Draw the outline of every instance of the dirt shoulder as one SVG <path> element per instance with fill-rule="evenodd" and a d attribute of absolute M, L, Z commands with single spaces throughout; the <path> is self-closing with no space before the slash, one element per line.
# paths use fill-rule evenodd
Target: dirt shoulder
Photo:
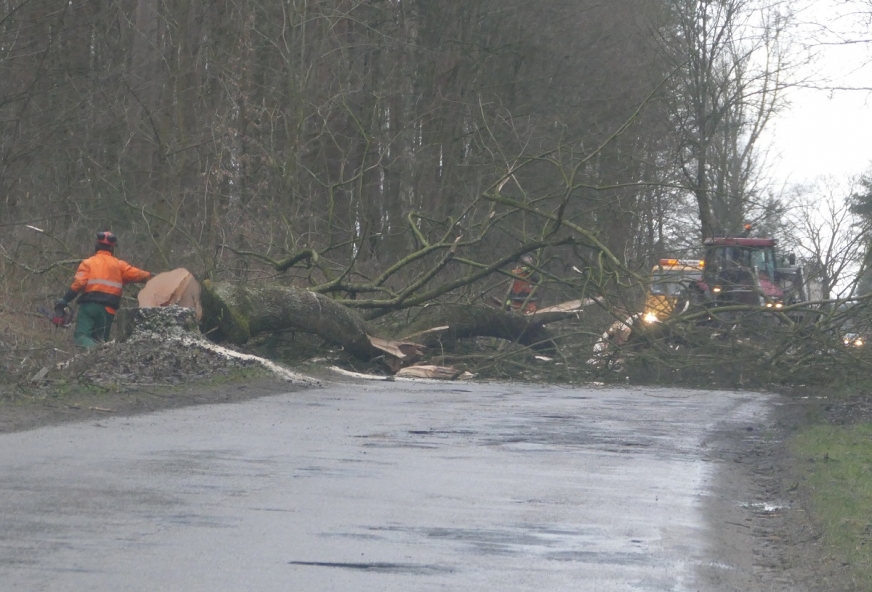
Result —
<path fill-rule="evenodd" d="M 762 430 L 753 426 L 715 433 L 706 445 L 711 460 L 719 465 L 718 477 L 711 496 L 702 504 L 713 529 L 716 560 L 701 570 L 704 590 L 733 591 L 761 590 L 783 592 L 851 591 L 856 589 L 846 569 L 826 552 L 822 529 L 807 510 L 809 504 L 800 487 L 799 459 L 793 458 L 788 446 L 791 435 L 804 427 L 820 421 L 834 421 L 857 403 L 840 400 L 834 401 L 818 394 L 794 392 L 778 396 L 767 426 Z"/>

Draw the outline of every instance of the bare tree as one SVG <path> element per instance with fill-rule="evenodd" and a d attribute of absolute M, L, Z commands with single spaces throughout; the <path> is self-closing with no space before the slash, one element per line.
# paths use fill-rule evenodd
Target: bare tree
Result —
<path fill-rule="evenodd" d="M 868 171 L 852 180 L 848 201 L 851 211 L 857 218 L 855 232 L 856 238 L 862 245 L 863 252 L 861 262 L 857 274 L 858 278 L 856 289 L 861 296 L 872 292 L 872 172 Z"/>
<path fill-rule="evenodd" d="M 789 66 L 785 35 L 790 18 L 782 6 L 751 0 L 728 0 L 713 2 L 683 0 L 673 5 L 671 16 L 677 26 L 664 32 L 663 49 L 670 55 L 676 70 L 670 100 L 678 141 L 678 165 L 682 173 L 682 183 L 695 197 L 702 237 L 739 231 L 749 204 L 759 192 L 755 187 L 758 171 L 758 144 L 761 134 L 782 103 L 782 92 L 788 83 Z"/>
<path fill-rule="evenodd" d="M 872 221 L 865 219 L 857 213 L 851 198 L 860 189 L 857 180 L 840 181 L 831 177 L 819 178 L 813 185 L 794 188 L 788 218 L 792 227 L 791 241 L 784 245 L 795 251 L 799 258 L 804 264 L 805 279 L 821 283 L 820 298 L 826 300 L 833 298 L 849 298 L 857 295 L 857 281 L 864 268 L 864 263 Z"/>

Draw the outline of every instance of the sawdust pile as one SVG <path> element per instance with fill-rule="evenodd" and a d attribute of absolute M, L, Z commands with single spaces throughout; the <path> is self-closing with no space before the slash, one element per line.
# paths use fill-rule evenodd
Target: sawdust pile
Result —
<path fill-rule="evenodd" d="M 134 318 L 134 328 L 130 337 L 122 342 L 112 342 L 76 356 L 66 364 L 79 380 L 99 385 L 113 384 L 122 385 L 178 385 L 191 381 L 224 376 L 242 368 L 259 366 L 292 383 L 310 385 L 316 382 L 267 360 L 212 343 L 199 332 L 195 310 L 178 306 L 163 307 L 137 309 Z"/>

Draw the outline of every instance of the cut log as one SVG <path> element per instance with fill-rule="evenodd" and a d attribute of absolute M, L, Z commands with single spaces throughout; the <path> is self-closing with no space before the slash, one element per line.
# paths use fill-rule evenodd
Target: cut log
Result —
<path fill-rule="evenodd" d="M 627 343 L 632 333 L 634 324 L 639 320 L 641 314 L 636 314 L 628 317 L 624 321 L 619 320 L 614 322 L 602 335 L 595 344 L 593 350 L 593 357 L 587 361 L 588 364 L 597 366 L 605 364 L 610 356 L 616 351 L 620 352 L 620 347 Z"/>
<path fill-rule="evenodd" d="M 395 375 L 401 378 L 423 378 L 447 380 L 452 380 L 471 377 L 472 375 L 464 370 L 451 367 L 432 365 L 426 365 L 421 364 L 407 367 L 400 370 Z"/>
<path fill-rule="evenodd" d="M 201 290 L 200 285 L 188 269 L 179 268 L 158 274 L 148 281 L 136 297 L 140 308 L 161 307 L 176 305 L 194 310 L 198 320 L 202 319 L 202 310 L 200 302 L 201 296 Z"/>
<path fill-rule="evenodd" d="M 572 300 L 548 307 L 542 308 L 528 314 L 541 317 L 545 315 L 553 313 L 574 314 L 582 311 L 587 306 L 601 301 L 601 298 L 592 299 L 587 297 L 586 299 Z"/>
<path fill-rule="evenodd" d="M 395 357 L 400 361 L 409 362 L 419 358 L 423 353 L 425 346 L 412 342 L 384 339 L 372 336 L 368 336 L 371 344 L 376 348 Z"/>

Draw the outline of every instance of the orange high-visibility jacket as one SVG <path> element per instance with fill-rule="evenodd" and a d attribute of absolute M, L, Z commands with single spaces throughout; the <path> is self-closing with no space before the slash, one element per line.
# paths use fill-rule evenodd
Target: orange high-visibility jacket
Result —
<path fill-rule="evenodd" d="M 76 294 L 80 294 L 79 303 L 95 303 L 104 305 L 110 313 L 114 314 L 121 303 L 122 288 L 124 284 L 148 281 L 151 276 L 150 272 L 137 268 L 124 261 L 117 258 L 107 250 L 99 250 L 91 257 L 81 262 L 69 291 L 64 299 L 70 301 Z"/>
<path fill-rule="evenodd" d="M 533 282 L 538 282 L 538 275 L 534 273 L 532 269 L 526 266 L 519 266 L 512 270 L 513 274 L 523 279 L 517 278 L 513 280 L 510 292 L 510 299 L 517 301 L 522 301 L 527 299 L 533 291 Z"/>

